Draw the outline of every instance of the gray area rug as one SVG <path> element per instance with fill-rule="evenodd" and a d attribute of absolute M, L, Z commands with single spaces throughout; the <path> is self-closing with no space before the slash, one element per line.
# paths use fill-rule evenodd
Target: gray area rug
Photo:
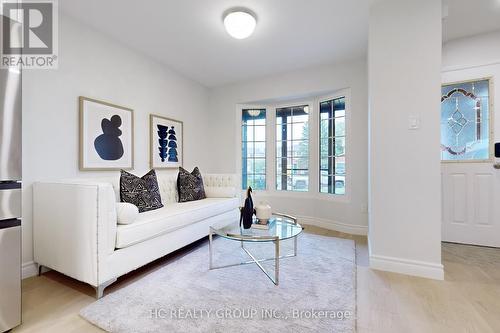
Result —
<path fill-rule="evenodd" d="M 95 302 L 82 310 L 79 315 L 95 325 L 109 332 L 281 332 L 354 332 L 356 311 L 355 260 L 355 243 L 351 240 L 308 234 L 301 234 L 298 239 L 298 256 L 280 260 L 280 283 L 277 287 L 265 276 L 255 264 L 208 270 L 208 242 L 204 243 L 192 251 L 137 281 Z M 248 260 L 247 255 L 239 247 L 239 242 L 218 238 L 214 242 L 214 265 L 220 265 Z M 246 247 L 255 255 L 261 258 L 273 256 L 273 243 L 263 244 L 251 244 Z M 292 251 L 292 241 L 282 242 L 282 255 Z M 265 268 L 272 272 L 274 268 L 273 261 L 265 262 Z"/>

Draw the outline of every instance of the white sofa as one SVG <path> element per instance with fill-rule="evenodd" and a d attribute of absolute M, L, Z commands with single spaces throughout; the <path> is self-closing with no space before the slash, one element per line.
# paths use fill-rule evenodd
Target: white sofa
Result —
<path fill-rule="evenodd" d="M 238 220 L 240 201 L 236 175 L 203 175 L 204 184 L 207 191 L 207 199 L 179 204 L 176 183 L 177 175 L 159 171 L 157 175 L 161 196 L 164 208 L 139 214 L 136 221 L 132 224 L 122 225 L 117 224 L 116 204 L 119 200 L 119 176 L 106 179 L 82 179 L 35 183 L 33 187 L 34 243 L 34 257 L 39 266 L 49 268 L 91 285 L 95 288 L 97 298 L 102 297 L 103 290 L 120 276 L 208 235 L 209 226 L 222 226 Z"/>

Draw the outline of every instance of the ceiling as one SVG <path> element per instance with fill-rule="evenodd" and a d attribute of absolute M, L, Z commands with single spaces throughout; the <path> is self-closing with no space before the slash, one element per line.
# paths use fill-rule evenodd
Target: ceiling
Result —
<path fill-rule="evenodd" d="M 500 30 L 500 0 L 443 0 L 444 8 L 443 33 L 443 39 L 445 42 L 453 39 L 472 36 L 497 30 Z M 448 12 L 446 16 L 446 7 Z"/>
<path fill-rule="evenodd" d="M 323 64 L 328 64 L 366 56 L 367 46 L 369 0 L 162 0 L 133 1 L 128 0 L 65 0 L 58 3 L 65 13 L 128 46 L 154 58 L 186 76 L 208 87 L 218 86 L 230 83 Z M 443 0 L 448 13 L 443 22 L 443 41 L 469 36 L 500 29 L 500 0 Z M 225 32 L 222 21 L 222 12 L 237 5 L 249 8 L 257 14 L 257 28 L 252 36 L 243 40 L 233 39 Z"/>
<path fill-rule="evenodd" d="M 65 0 L 59 2 L 60 8 L 66 13 L 133 48 L 148 54 L 188 77 L 210 87 L 291 70 L 356 58 L 363 57 L 367 48 L 368 6 L 365 0 L 193 0 L 153 0 L 141 1 L 119 0 Z M 222 20 L 222 12 L 236 5 L 246 7 L 256 12 L 258 22 L 254 35 L 244 40 L 235 40 L 225 32 Z"/>

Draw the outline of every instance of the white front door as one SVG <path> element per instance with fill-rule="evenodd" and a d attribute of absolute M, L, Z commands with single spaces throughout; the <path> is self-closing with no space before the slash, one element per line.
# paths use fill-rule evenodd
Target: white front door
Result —
<path fill-rule="evenodd" d="M 442 165 L 443 221 L 443 241 L 489 246 L 500 247 L 500 170 L 494 169 L 493 163 L 447 163 Z"/>
<path fill-rule="evenodd" d="M 493 168 L 495 162 L 493 144 L 493 106 L 492 99 L 489 93 L 492 89 L 492 80 L 476 80 L 444 86 L 442 91 L 441 130 L 442 170 L 442 217 L 443 221 L 442 236 L 443 241 L 487 246 L 500 247 L 500 169 Z"/>

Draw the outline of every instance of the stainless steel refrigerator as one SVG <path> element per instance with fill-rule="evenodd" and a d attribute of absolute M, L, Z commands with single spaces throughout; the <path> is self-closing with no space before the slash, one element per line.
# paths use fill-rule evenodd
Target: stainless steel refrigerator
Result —
<path fill-rule="evenodd" d="M 0 332 L 6 331 L 21 324 L 21 200 L 22 159 L 21 144 L 22 135 L 21 124 L 22 103 L 21 94 L 21 83 L 22 77 L 21 70 L 16 68 L 0 69 Z"/>

